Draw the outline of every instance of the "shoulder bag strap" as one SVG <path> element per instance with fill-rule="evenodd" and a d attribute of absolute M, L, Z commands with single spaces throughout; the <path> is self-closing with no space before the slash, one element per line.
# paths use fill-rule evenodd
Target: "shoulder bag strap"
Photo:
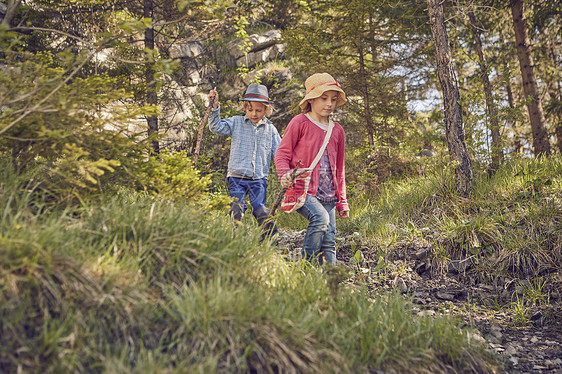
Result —
<path fill-rule="evenodd" d="M 311 164 L 307 169 L 311 170 L 312 171 L 315 167 L 319 161 L 330 139 L 332 131 L 334 127 L 334 124 L 332 120 L 330 120 L 328 126 L 328 130 L 327 130 L 321 147 L 315 158 Z"/>

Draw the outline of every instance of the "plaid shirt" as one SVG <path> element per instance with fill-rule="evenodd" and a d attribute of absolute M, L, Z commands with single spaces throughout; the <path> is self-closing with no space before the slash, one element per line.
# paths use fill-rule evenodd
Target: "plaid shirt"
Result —
<path fill-rule="evenodd" d="M 228 164 L 228 176 L 234 176 L 253 179 L 258 179 L 267 178 L 269 172 L 271 161 L 276 152 L 281 140 L 279 133 L 270 120 L 265 117 L 256 125 L 250 119 L 245 116 L 235 116 L 224 119 L 220 119 L 220 107 L 210 112 L 208 121 L 210 130 L 217 134 L 231 137 L 231 145 L 230 156 Z"/>

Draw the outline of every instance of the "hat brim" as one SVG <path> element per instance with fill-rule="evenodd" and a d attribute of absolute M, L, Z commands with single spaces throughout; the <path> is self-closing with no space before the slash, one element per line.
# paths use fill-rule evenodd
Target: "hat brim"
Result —
<path fill-rule="evenodd" d="M 243 97 L 238 100 L 240 101 L 247 101 L 256 102 L 269 103 L 273 102 L 270 100 L 257 97 Z"/>
<path fill-rule="evenodd" d="M 336 107 L 337 108 L 345 104 L 346 100 L 346 95 L 344 91 L 340 87 L 336 86 L 328 86 L 324 87 L 320 86 L 321 87 L 317 87 L 306 95 L 299 104 L 300 108 L 303 110 L 305 109 L 308 102 L 308 100 L 315 99 L 321 96 L 324 92 L 331 91 L 336 91 L 342 93 L 339 95 Z"/>

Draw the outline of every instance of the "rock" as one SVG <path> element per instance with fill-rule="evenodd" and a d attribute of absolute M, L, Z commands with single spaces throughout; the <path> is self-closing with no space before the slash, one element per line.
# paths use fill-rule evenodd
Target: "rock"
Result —
<path fill-rule="evenodd" d="M 246 41 L 242 41 L 237 39 L 228 44 L 228 51 L 234 58 L 239 59 L 245 55 L 244 51 L 241 49 L 242 43 L 246 42 L 249 43 L 249 47 L 248 54 L 253 53 L 265 49 L 274 45 L 278 43 L 281 39 L 281 32 L 278 30 L 270 30 L 260 34 L 254 34 L 250 35 Z"/>
<path fill-rule="evenodd" d="M 517 352 L 517 351 L 513 345 L 509 344 L 508 343 L 505 347 L 505 354 L 508 355 L 512 356 L 516 354 Z"/>
<path fill-rule="evenodd" d="M 236 59 L 236 66 L 240 67 L 245 66 L 252 67 L 261 63 L 264 63 L 268 61 L 276 58 L 285 51 L 285 45 L 277 45 L 277 44 L 255 52 L 250 52 L 246 55 L 242 55 L 242 56 Z"/>
<path fill-rule="evenodd" d="M 441 292 L 441 291 L 436 293 L 436 297 L 439 299 L 451 301 L 454 300 L 455 296 L 453 294 L 445 292 Z"/>
<path fill-rule="evenodd" d="M 203 54 L 204 50 L 202 45 L 198 42 L 194 41 L 187 42 L 182 42 L 173 44 L 170 49 L 170 58 L 194 58 L 199 56 Z"/>
<path fill-rule="evenodd" d="M 491 325 L 490 334 L 498 339 L 501 339 L 503 335 L 501 332 L 501 328 L 499 325 L 495 324 Z"/>
<path fill-rule="evenodd" d="M 429 248 L 421 248 L 414 254 L 414 258 L 418 260 L 422 260 L 428 257 L 429 252 Z"/>
<path fill-rule="evenodd" d="M 474 340 L 478 342 L 484 343 L 485 341 L 485 340 L 476 330 L 476 332 L 468 334 L 469 338 L 470 339 Z"/>
<path fill-rule="evenodd" d="M 493 342 L 489 343 L 490 347 L 494 349 L 495 351 L 500 352 L 500 353 L 505 351 L 505 349 L 502 345 L 497 343 L 491 343 Z"/>
<path fill-rule="evenodd" d="M 418 316 L 422 317 L 427 316 L 435 316 L 436 312 L 433 310 L 425 310 L 418 312 Z"/>

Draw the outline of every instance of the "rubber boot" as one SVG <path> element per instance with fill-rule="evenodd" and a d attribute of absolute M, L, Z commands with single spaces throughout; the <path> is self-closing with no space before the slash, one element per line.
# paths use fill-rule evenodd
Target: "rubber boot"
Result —
<path fill-rule="evenodd" d="M 236 221 L 240 222 L 244 216 L 244 206 L 241 202 L 237 201 L 236 202 L 232 202 L 230 206 L 230 211 L 229 216 Z"/>
<path fill-rule="evenodd" d="M 278 231 L 276 226 L 274 222 L 270 216 L 271 211 L 267 206 L 263 206 L 254 212 L 258 225 L 262 227 L 262 232 L 261 239 L 262 241 L 267 238 L 273 238 Z"/>

